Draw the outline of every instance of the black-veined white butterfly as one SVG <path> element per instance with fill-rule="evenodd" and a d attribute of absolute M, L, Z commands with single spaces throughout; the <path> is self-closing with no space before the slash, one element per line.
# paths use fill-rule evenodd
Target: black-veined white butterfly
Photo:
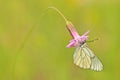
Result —
<path fill-rule="evenodd" d="M 86 69 L 91 69 L 97 71 L 101 71 L 103 68 L 103 66 L 101 62 L 98 58 L 93 52 L 93 51 L 88 48 L 86 43 L 82 44 L 81 46 L 77 47 L 75 51 L 73 57 L 74 61 L 74 65 L 75 64 L 80 67 Z"/>

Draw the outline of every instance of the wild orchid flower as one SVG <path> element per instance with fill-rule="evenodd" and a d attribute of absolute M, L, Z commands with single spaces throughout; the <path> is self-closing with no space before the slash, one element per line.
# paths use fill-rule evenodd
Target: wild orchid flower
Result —
<path fill-rule="evenodd" d="M 103 68 L 103 66 L 101 62 L 94 54 L 87 46 L 86 41 L 88 39 L 88 35 L 89 31 L 85 32 L 82 36 L 80 36 L 74 27 L 74 26 L 71 22 L 67 21 L 66 24 L 69 31 L 73 39 L 69 41 L 71 42 L 67 45 L 68 48 L 75 47 L 76 47 L 76 49 L 74 53 L 73 60 L 74 58 L 74 63 L 78 66 L 85 69 L 91 69 L 97 71 L 101 71 Z"/>
<path fill-rule="evenodd" d="M 70 33 L 73 38 L 74 39 L 70 40 L 70 42 L 67 46 L 68 48 L 72 47 L 76 47 L 80 45 L 81 43 L 81 45 L 86 42 L 86 41 L 88 38 L 88 36 L 87 36 L 89 32 L 90 31 L 88 31 L 81 36 L 79 36 L 79 35 L 71 22 L 67 22 L 67 27 Z"/>

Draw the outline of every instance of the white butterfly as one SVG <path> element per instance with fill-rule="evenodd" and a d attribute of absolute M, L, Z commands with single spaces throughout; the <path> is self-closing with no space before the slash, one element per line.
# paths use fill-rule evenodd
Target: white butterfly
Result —
<path fill-rule="evenodd" d="M 93 52 L 88 48 L 86 43 L 82 44 L 81 46 L 77 47 L 74 53 L 73 60 L 74 58 L 74 63 L 78 66 L 85 69 L 91 69 L 97 71 L 101 71 L 103 68 L 103 66 L 101 62 L 97 57 L 98 56 L 95 56 Z"/>

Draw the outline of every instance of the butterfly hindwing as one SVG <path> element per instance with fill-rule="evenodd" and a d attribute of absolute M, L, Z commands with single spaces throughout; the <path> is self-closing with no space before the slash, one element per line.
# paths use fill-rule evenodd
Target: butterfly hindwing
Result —
<path fill-rule="evenodd" d="M 97 57 L 98 56 L 94 55 L 94 54 L 86 45 L 82 48 L 87 51 L 85 52 L 90 54 L 89 55 L 91 58 L 91 63 L 92 61 L 91 66 L 90 68 L 93 70 L 100 71 L 103 69 L 103 66 L 101 62 Z"/>
<path fill-rule="evenodd" d="M 94 54 L 87 46 L 88 45 L 84 44 L 81 46 L 76 48 L 73 58 L 74 59 L 74 63 L 78 66 L 85 69 L 91 69 L 97 71 L 101 71 L 103 67 L 102 63 L 100 61 Z"/>

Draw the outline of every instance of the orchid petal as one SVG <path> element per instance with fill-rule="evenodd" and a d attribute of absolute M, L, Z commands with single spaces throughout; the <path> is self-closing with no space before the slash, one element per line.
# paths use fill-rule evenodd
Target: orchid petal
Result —
<path fill-rule="evenodd" d="M 74 47 L 75 45 L 75 41 L 73 40 L 71 40 L 69 44 L 68 43 L 67 48 Z"/>

